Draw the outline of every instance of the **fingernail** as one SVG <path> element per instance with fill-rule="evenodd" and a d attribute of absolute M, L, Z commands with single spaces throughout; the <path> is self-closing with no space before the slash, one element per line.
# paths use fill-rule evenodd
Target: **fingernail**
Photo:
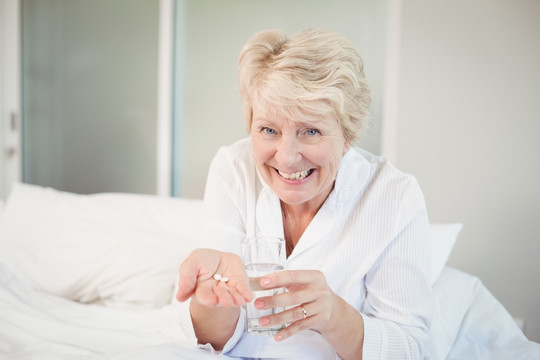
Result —
<path fill-rule="evenodd" d="M 260 300 L 256 299 L 258 300 L 255 300 L 254 304 L 255 308 L 259 308 L 259 309 L 264 307 L 264 301 Z"/>
<path fill-rule="evenodd" d="M 262 278 L 260 282 L 261 286 L 268 286 L 270 284 L 270 280 L 266 278 Z"/>
<path fill-rule="evenodd" d="M 261 318 L 259 319 L 259 323 L 261 326 L 265 326 L 269 324 L 270 322 L 271 321 L 267 318 Z"/>
<path fill-rule="evenodd" d="M 283 335 L 282 335 L 278 333 L 278 335 L 277 333 L 274 337 L 275 341 L 279 341 L 278 342 L 283 340 Z"/>

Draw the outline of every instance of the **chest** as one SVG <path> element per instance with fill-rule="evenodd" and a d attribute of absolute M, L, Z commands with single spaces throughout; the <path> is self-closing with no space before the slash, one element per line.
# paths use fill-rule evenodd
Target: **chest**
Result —
<path fill-rule="evenodd" d="M 391 234 L 389 227 L 382 224 L 373 223 L 372 216 L 367 216 L 360 211 L 342 212 L 338 211 L 333 214 L 326 214 L 322 220 L 315 218 L 306 229 L 295 248 L 287 259 L 286 268 L 293 270 L 311 269 L 323 272 L 331 289 L 354 307 L 360 310 L 366 296 L 365 280 L 368 272 L 381 256 L 389 243 Z"/>

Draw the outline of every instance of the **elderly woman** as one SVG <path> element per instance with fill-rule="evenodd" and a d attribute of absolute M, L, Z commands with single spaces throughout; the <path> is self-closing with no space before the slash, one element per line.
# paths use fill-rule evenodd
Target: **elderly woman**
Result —
<path fill-rule="evenodd" d="M 429 228 L 425 202 L 417 181 L 411 176 L 398 171 L 388 161 L 353 146 L 367 122 L 370 97 L 363 70 L 363 62 L 351 43 L 339 35 L 320 30 L 306 30 L 290 38 L 279 31 L 264 31 L 252 36 L 239 56 L 239 87 L 243 102 L 245 118 L 250 137 L 220 149 L 211 164 L 205 194 L 205 225 L 203 241 L 208 248 L 195 250 L 181 265 L 177 296 L 181 302 L 191 298 L 190 312 L 195 334 L 200 345 L 223 351 L 230 356 L 265 358 L 290 358 L 289 348 L 297 346 L 304 355 L 295 358 L 312 358 L 310 351 L 322 358 L 364 359 L 423 358 L 430 316 Z M 256 235 L 279 236 L 285 238 L 287 254 L 286 270 L 262 277 L 259 284 L 266 289 L 286 287 L 286 294 L 255 299 L 256 308 L 286 307 L 284 312 L 260 318 L 261 326 L 289 325 L 272 337 L 257 337 L 246 332 L 244 304 L 253 298 L 240 256 L 242 239 Z M 212 276 L 217 273 L 227 275 L 229 282 L 216 282 Z"/>

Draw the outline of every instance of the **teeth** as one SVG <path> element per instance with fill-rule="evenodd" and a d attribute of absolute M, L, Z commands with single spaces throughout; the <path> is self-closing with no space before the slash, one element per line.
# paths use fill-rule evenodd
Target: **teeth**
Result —
<path fill-rule="evenodd" d="M 298 180 L 306 178 L 311 172 L 310 170 L 307 170 L 290 174 L 285 173 L 278 170 L 279 175 L 287 179 L 293 179 Z"/>

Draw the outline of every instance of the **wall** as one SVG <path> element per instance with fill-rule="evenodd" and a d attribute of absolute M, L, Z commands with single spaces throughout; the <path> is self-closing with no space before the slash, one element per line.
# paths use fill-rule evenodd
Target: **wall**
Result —
<path fill-rule="evenodd" d="M 241 106 L 236 88 L 237 57 L 244 44 L 251 35 L 263 29 L 276 28 L 292 33 L 308 28 L 319 27 L 343 34 L 357 47 L 365 62 L 366 73 L 373 92 L 372 124 L 361 145 L 377 154 L 380 150 L 380 137 L 384 56 L 386 1 L 368 0 L 345 0 L 327 1 L 297 0 L 293 2 L 285 0 L 229 0 L 185 0 L 177 1 L 176 42 L 179 47 L 176 56 L 175 136 L 181 146 L 175 150 L 175 177 L 173 185 L 177 194 L 188 197 L 202 197 L 208 168 L 211 160 L 220 146 L 229 144 L 247 135 L 241 111 Z"/>
<path fill-rule="evenodd" d="M 449 261 L 450 265 L 477 275 L 512 314 L 525 320 L 529 339 L 540 341 L 540 260 L 540 186 L 540 65 L 540 2 L 523 0 L 443 1 L 409 0 L 403 2 L 402 25 L 401 100 L 397 160 L 398 167 L 417 176 L 424 190 L 432 222 L 464 222 L 464 227 Z"/>

